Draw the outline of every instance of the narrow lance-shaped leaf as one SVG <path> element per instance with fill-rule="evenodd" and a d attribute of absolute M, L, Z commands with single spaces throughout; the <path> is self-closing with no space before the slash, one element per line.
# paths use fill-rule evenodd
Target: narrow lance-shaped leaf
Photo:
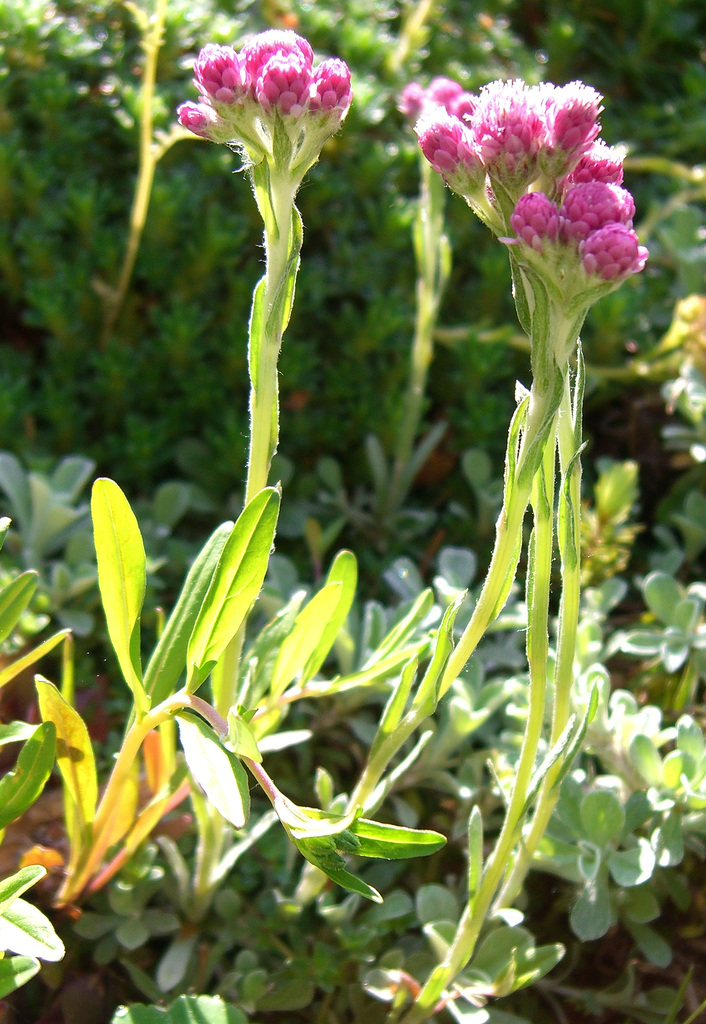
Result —
<path fill-rule="evenodd" d="M 40 865 L 27 865 L 12 875 L 0 881 L 0 914 L 4 913 L 7 908 L 21 895 L 47 874 L 46 868 Z"/>
<path fill-rule="evenodd" d="M 70 630 L 64 629 L 53 635 L 21 657 L 14 660 L 0 672 L 0 689 L 25 670 L 35 664 L 68 637 Z"/>
<path fill-rule="evenodd" d="M 177 715 L 181 742 L 187 763 L 194 778 L 204 791 L 209 800 L 222 816 L 238 829 L 243 828 L 249 815 L 250 803 L 248 777 L 239 759 L 223 747 L 210 727 L 204 722 L 194 716 Z"/>
<path fill-rule="evenodd" d="M 68 800 L 66 809 L 67 827 L 72 848 L 72 858 L 88 837 L 95 814 L 98 788 L 95 761 L 88 731 L 81 717 L 64 699 L 56 687 L 38 675 L 35 680 L 41 717 L 46 722 L 53 722 L 56 728 L 56 755 Z"/>
<path fill-rule="evenodd" d="M 432 714 L 441 695 L 440 688 L 445 668 L 453 648 L 453 626 L 461 604 L 465 595 L 461 595 L 450 604 L 446 610 L 439 626 L 432 650 L 431 660 L 413 701 L 413 706 L 427 715 Z"/>
<path fill-rule="evenodd" d="M 0 829 L 21 816 L 36 800 L 44 788 L 53 768 L 55 751 L 56 729 L 52 722 L 45 722 L 36 728 L 35 732 L 25 743 L 19 753 L 15 769 L 4 776 L 0 781 Z"/>
<path fill-rule="evenodd" d="M 280 496 L 275 488 L 265 488 L 250 501 L 239 517 L 225 545 L 189 640 L 187 654 L 189 670 L 187 688 L 192 692 L 204 681 L 231 640 L 237 633 L 260 590 L 266 573 L 278 515 Z"/>
<path fill-rule="evenodd" d="M 350 552 L 339 552 L 332 566 L 325 585 L 298 614 L 291 632 L 283 641 L 273 672 L 271 690 L 272 696 L 279 696 L 300 672 L 302 685 L 309 681 L 318 671 L 330 650 L 351 606 L 355 591 L 357 572 L 355 558 Z"/>
<path fill-rule="evenodd" d="M 234 524 L 227 522 L 218 527 L 196 558 L 186 578 L 181 593 L 145 670 L 144 685 L 155 706 L 172 694 L 181 673 L 185 669 L 189 639 L 210 584 L 217 564 Z"/>
<path fill-rule="evenodd" d="M 143 687 L 140 653 L 140 616 L 144 599 L 146 582 L 145 551 L 137 520 L 125 496 L 116 483 L 106 478 L 100 478 L 94 484 L 91 502 L 99 586 L 109 634 L 122 673 L 133 694 L 138 709 L 145 710 L 148 703 Z"/>
<path fill-rule="evenodd" d="M 439 833 L 429 830 L 420 830 L 373 821 L 363 818 L 356 818 L 350 826 L 350 831 L 357 841 L 352 851 L 358 856 L 386 859 L 404 859 L 421 856 L 427 856 L 441 849 L 446 843 L 446 838 Z"/>
<path fill-rule="evenodd" d="M 418 666 L 418 658 L 413 656 L 403 667 L 398 681 L 393 688 L 380 720 L 376 734 L 370 749 L 368 762 L 374 757 L 385 741 L 397 728 L 404 712 Z"/>
<path fill-rule="evenodd" d="M 0 592 L 0 643 L 4 642 L 12 632 L 35 592 L 38 581 L 38 574 L 32 570 L 28 570 L 11 580 Z"/>
<path fill-rule="evenodd" d="M 474 805 L 469 816 L 468 829 L 468 897 L 470 907 L 474 903 L 481 881 L 483 858 L 483 824 L 482 815 L 478 806 Z"/>

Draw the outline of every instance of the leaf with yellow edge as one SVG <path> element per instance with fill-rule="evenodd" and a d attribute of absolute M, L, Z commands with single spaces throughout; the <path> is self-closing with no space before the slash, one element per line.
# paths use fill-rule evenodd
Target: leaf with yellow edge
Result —
<path fill-rule="evenodd" d="M 94 819 L 98 790 L 95 760 L 87 728 L 80 715 L 64 699 L 55 685 L 37 674 L 35 681 L 42 720 L 53 722 L 56 728 L 56 760 L 64 782 L 67 825 L 73 855 L 88 840 L 92 823 Z"/>

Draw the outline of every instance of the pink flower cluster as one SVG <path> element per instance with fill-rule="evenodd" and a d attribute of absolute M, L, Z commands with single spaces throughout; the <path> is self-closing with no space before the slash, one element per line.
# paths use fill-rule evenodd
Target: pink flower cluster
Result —
<path fill-rule="evenodd" d="M 347 113 L 352 97 L 350 71 L 343 61 L 334 58 L 325 60 L 314 69 L 312 48 L 306 39 L 290 31 L 271 30 L 257 35 L 238 52 L 229 46 L 209 44 L 200 51 L 194 66 L 194 81 L 201 95 L 201 103 L 185 102 L 178 109 L 178 117 L 181 124 L 196 134 L 214 141 L 243 143 L 246 147 L 253 139 L 267 147 L 267 128 L 276 117 L 281 118 L 290 135 L 308 126 L 323 130 L 323 139 L 334 132 Z"/>
<path fill-rule="evenodd" d="M 561 256 L 572 255 L 579 259 L 585 273 L 611 282 L 643 270 L 648 254 L 647 249 L 640 245 L 631 223 L 635 210 L 632 194 L 617 185 L 598 181 L 589 181 L 568 186 L 560 207 L 542 192 L 528 193 L 520 198 L 510 218 L 510 224 L 518 242 L 535 252 L 545 253 L 545 242 L 562 249 Z"/>
<path fill-rule="evenodd" d="M 416 131 L 422 151 L 435 169 L 499 235 L 511 227 L 520 251 L 542 254 L 547 243 L 565 256 L 571 252 L 587 274 L 612 282 L 643 269 L 648 251 L 640 245 L 632 228 L 634 205 L 631 194 L 620 187 L 623 177 L 622 156 L 599 139 L 600 94 L 578 81 L 560 87 L 549 84 L 529 87 L 522 81 L 492 82 L 475 97 L 447 79 L 436 79 L 426 91 L 413 82 L 402 94 L 400 108 L 409 118 L 417 117 Z"/>

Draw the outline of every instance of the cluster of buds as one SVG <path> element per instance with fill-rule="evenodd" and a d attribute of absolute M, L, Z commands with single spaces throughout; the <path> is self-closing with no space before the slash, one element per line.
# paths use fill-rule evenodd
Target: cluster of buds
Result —
<path fill-rule="evenodd" d="M 352 99 L 350 70 L 342 60 L 331 58 L 313 67 L 313 51 L 307 40 L 291 31 L 270 30 L 257 35 L 237 53 L 232 47 L 212 44 L 201 49 L 194 66 L 194 81 L 201 95 L 201 103 L 185 102 L 178 109 L 179 122 L 197 135 L 215 142 L 239 146 L 254 165 L 267 157 L 282 161 L 282 141 L 291 169 L 305 169 L 313 163 L 325 141 L 338 129 L 348 110 Z"/>
<path fill-rule="evenodd" d="M 620 187 L 623 177 L 622 154 L 599 140 L 601 97 L 595 90 L 577 81 L 561 87 L 548 84 L 530 87 L 520 81 L 492 82 L 475 96 L 465 92 L 459 84 L 439 79 L 425 90 L 413 83 L 404 91 L 400 107 L 407 116 L 418 118 L 415 128 L 425 157 L 455 192 L 461 194 L 484 222 L 504 241 L 516 244 L 516 258 L 574 291 L 583 291 L 595 284 L 617 283 L 643 268 L 648 255 L 631 226 L 635 206 L 629 193 Z"/>

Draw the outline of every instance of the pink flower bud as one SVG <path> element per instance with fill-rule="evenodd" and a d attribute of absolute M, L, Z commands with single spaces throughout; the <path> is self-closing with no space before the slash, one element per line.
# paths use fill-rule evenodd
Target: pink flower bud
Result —
<path fill-rule="evenodd" d="M 539 191 L 522 196 L 517 203 L 514 211 L 510 218 L 510 224 L 517 238 L 538 252 L 543 252 L 543 244 L 545 240 L 555 241 L 559 231 L 559 211 L 555 204 L 544 194 Z"/>
<path fill-rule="evenodd" d="M 451 112 L 451 106 L 464 92 L 463 87 L 457 82 L 451 79 L 440 76 L 432 80 L 425 94 L 426 101 L 443 107 L 449 112 Z"/>
<path fill-rule="evenodd" d="M 331 58 L 318 65 L 313 74 L 310 101 L 310 109 L 314 111 L 321 110 L 325 112 L 337 111 L 342 119 L 350 106 L 352 100 L 351 77 L 349 68 L 343 61 L 336 58 Z"/>
<path fill-rule="evenodd" d="M 226 104 L 234 104 L 246 94 L 245 72 L 243 64 L 240 57 L 231 47 L 209 44 L 200 51 L 194 66 L 194 80 L 199 90 L 207 99 Z"/>
<path fill-rule="evenodd" d="M 178 120 L 181 125 L 200 137 L 211 140 L 214 129 L 218 126 L 218 118 L 213 109 L 205 104 L 201 104 L 190 102 L 184 102 L 177 109 Z"/>
<path fill-rule="evenodd" d="M 503 181 L 506 187 L 511 184 L 530 183 L 537 175 L 539 169 L 538 158 L 548 136 L 539 94 L 527 88 L 523 81 L 492 82 L 481 91 L 471 122 L 480 155 L 491 176 Z"/>
<path fill-rule="evenodd" d="M 460 116 L 457 112 L 457 108 L 464 114 L 470 111 L 473 106 L 471 95 L 465 92 L 460 84 L 451 79 L 443 77 L 434 78 L 426 90 L 418 83 L 414 82 L 405 87 L 400 97 L 399 104 L 400 111 L 413 123 L 430 107 L 441 107 L 449 113 Z"/>
<path fill-rule="evenodd" d="M 646 247 L 639 245 L 637 234 L 626 225 L 621 223 L 610 223 L 591 233 L 580 245 L 580 250 L 583 268 L 588 275 L 597 276 L 606 281 L 614 281 L 642 271 L 648 257 L 648 251 Z"/>
<path fill-rule="evenodd" d="M 418 82 L 412 82 L 407 85 L 399 96 L 398 110 L 412 123 L 416 122 L 421 114 L 424 105 L 425 97 L 425 90 Z"/>
<path fill-rule="evenodd" d="M 596 138 L 600 130 L 598 119 L 601 109 L 601 96 L 592 88 L 577 81 L 553 89 L 547 112 L 549 135 L 548 141 L 550 148 L 577 157 L 588 149 Z"/>
<path fill-rule="evenodd" d="M 472 133 L 463 122 L 447 113 L 440 107 L 428 111 L 415 127 L 421 149 L 425 156 L 432 166 L 455 190 L 464 194 L 468 189 L 475 190 L 485 177 L 481 161 L 475 146 Z"/>
<path fill-rule="evenodd" d="M 273 29 L 258 34 L 242 48 L 241 52 L 249 82 L 254 85 L 261 69 L 275 55 L 282 56 L 291 54 L 301 56 L 305 64 L 311 69 L 313 62 L 313 51 L 308 41 L 304 38 L 289 30 L 277 30 Z"/>
<path fill-rule="evenodd" d="M 311 69 L 300 53 L 276 53 L 261 67 L 254 85 L 255 98 L 268 114 L 274 106 L 278 108 L 281 114 L 299 118 L 308 106 L 311 81 Z"/>
<path fill-rule="evenodd" d="M 470 92 L 463 91 L 451 101 L 448 107 L 449 112 L 469 124 L 477 105 L 477 98 Z"/>
<path fill-rule="evenodd" d="M 595 182 L 620 185 L 623 180 L 623 160 L 619 151 L 608 146 L 602 140 L 596 140 L 588 151 L 580 158 L 578 163 L 568 177 L 567 182 L 574 185 Z"/>
<path fill-rule="evenodd" d="M 591 233 L 611 223 L 617 223 L 631 227 L 635 210 L 633 198 L 629 192 L 615 185 L 610 185 L 599 182 L 591 182 L 574 186 L 567 192 L 560 211 L 562 236 L 567 240 L 572 239 L 578 242 L 586 238 Z"/>

